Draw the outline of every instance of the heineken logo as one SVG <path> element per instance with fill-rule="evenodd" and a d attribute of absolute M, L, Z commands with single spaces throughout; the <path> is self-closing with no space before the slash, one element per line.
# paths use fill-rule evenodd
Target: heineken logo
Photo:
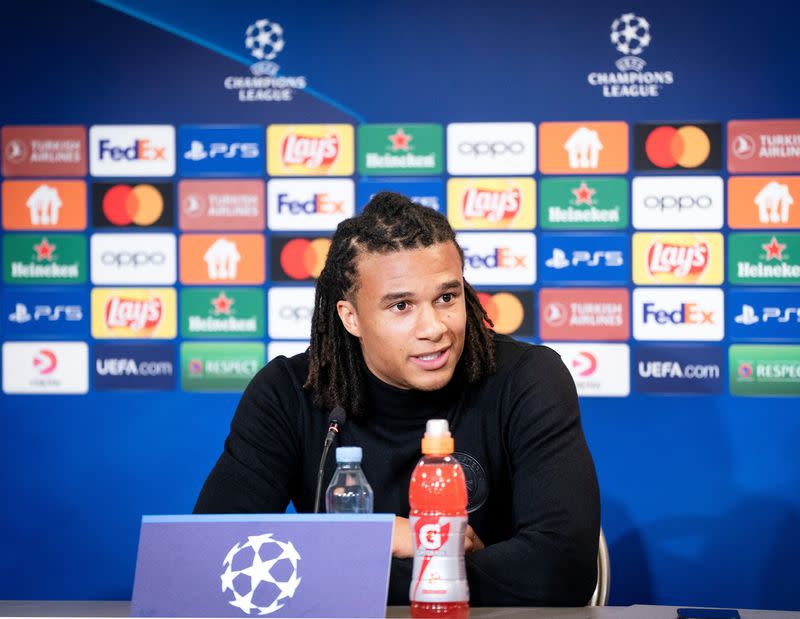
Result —
<path fill-rule="evenodd" d="M 181 293 L 181 322 L 183 336 L 187 338 L 198 337 L 263 337 L 265 308 L 263 291 L 253 289 L 236 289 L 232 290 L 210 289 L 184 289 Z"/>
<path fill-rule="evenodd" d="M 744 233 L 729 235 L 729 278 L 732 284 L 767 284 L 800 285 L 800 233 L 768 234 L 753 234 Z"/>
<path fill-rule="evenodd" d="M 598 178 L 588 179 L 554 178 L 544 178 L 541 182 L 541 190 L 540 194 L 542 215 L 542 227 L 546 229 L 614 229 L 627 227 L 628 219 L 628 187 L 624 178 Z"/>
<path fill-rule="evenodd" d="M 439 174 L 442 170 L 442 128 L 438 125 L 372 125 L 368 124 L 358 127 L 359 172 L 365 175 L 377 173 L 393 175 L 416 174 Z"/>
<path fill-rule="evenodd" d="M 45 236 L 9 234 L 5 236 L 3 250 L 4 282 L 16 284 L 76 284 L 86 282 L 86 241 L 84 235 L 51 235 Z"/>

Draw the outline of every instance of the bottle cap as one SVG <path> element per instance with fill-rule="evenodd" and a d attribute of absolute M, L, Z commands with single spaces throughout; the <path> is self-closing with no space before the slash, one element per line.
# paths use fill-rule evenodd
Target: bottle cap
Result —
<path fill-rule="evenodd" d="M 454 441 L 450 432 L 447 420 L 443 419 L 431 419 L 427 421 L 425 434 L 422 440 L 422 454 L 448 455 L 454 451 Z"/>
<path fill-rule="evenodd" d="M 338 447 L 336 450 L 336 459 L 338 463 L 360 463 L 362 460 L 362 447 Z"/>

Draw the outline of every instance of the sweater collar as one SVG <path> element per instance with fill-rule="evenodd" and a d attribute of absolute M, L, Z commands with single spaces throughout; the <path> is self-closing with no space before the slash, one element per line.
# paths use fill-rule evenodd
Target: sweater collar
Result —
<path fill-rule="evenodd" d="M 460 386 L 461 382 L 458 369 L 449 383 L 441 389 L 433 391 L 423 391 L 412 389 L 401 389 L 383 382 L 364 366 L 364 373 L 366 378 L 367 416 L 378 415 L 389 418 L 422 419 L 434 418 L 438 415 L 443 415 L 445 411 L 453 406 L 463 390 Z"/>

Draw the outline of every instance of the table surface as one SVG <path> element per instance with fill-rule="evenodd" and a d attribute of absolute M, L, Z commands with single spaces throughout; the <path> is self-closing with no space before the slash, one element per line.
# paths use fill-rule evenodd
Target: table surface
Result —
<path fill-rule="evenodd" d="M 677 606 L 661 606 L 635 605 L 627 607 L 536 608 L 471 608 L 470 619 L 616 619 L 675 619 Z M 0 601 L 0 617 L 129 617 L 130 602 L 126 601 Z M 800 619 L 800 612 L 755 610 L 740 610 L 741 619 Z M 388 607 L 387 617 L 398 619 L 410 617 L 409 607 Z"/>

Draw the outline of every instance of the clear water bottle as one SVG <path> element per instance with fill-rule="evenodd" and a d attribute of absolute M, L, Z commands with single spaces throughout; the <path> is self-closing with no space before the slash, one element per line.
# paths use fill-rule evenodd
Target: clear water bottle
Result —
<path fill-rule="evenodd" d="M 337 468 L 326 491 L 326 513 L 373 513 L 373 491 L 366 478 L 361 467 L 362 453 L 361 447 L 338 447 L 336 451 Z"/>

